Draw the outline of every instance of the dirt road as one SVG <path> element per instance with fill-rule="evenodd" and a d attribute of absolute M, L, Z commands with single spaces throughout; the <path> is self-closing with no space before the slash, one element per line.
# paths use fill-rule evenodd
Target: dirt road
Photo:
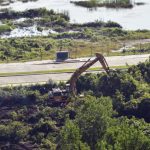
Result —
<path fill-rule="evenodd" d="M 16 63 L 4 64 L 0 64 L 0 67 L 1 73 L 12 72 L 28 72 L 46 70 L 50 70 L 75 69 L 81 66 L 84 62 L 85 61 L 89 59 L 90 58 L 82 58 L 79 60 L 75 60 L 71 62 L 71 61 L 64 63 L 58 63 L 58 64 L 54 62 L 49 60 L 43 61 L 38 61 L 22 63 Z M 18 83 L 16 84 L 29 83 L 34 83 L 45 82 L 51 79 L 55 81 L 62 81 L 70 79 L 71 73 L 64 73 L 58 74 L 60 73 L 56 74 L 52 74 L 34 75 L 18 76 L 4 77 L 0 77 L 0 85 L 13 84 Z M 144 61 L 150 57 L 150 54 L 145 54 L 143 55 L 136 55 L 124 56 L 120 56 L 106 57 L 107 63 L 108 61 L 109 66 L 123 66 L 127 64 L 132 65 L 137 64 Z M 98 63 L 91 67 L 97 67 L 102 66 Z"/>
<path fill-rule="evenodd" d="M 57 63 L 54 61 L 50 60 L 40 61 L 36 61 L 21 63 L 16 63 L 0 64 L 0 71 L 1 73 L 12 72 L 31 72 L 35 71 L 50 70 L 74 69 L 78 68 L 79 67 L 83 64 L 83 62 L 87 61 L 90 58 L 79 58 L 81 59 L 72 60 L 74 61 L 69 60 L 68 62 L 61 63 Z M 122 56 L 118 56 L 106 57 L 107 63 L 108 61 L 109 66 L 123 66 L 127 64 L 132 65 L 136 64 L 140 62 L 142 62 L 149 58 L 150 54 L 146 54 L 142 55 L 136 55 Z M 96 64 L 91 67 L 99 67 L 100 65 L 98 61 Z"/>

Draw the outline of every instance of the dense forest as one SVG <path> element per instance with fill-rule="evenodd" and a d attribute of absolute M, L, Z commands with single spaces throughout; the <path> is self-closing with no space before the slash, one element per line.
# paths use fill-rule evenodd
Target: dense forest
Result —
<path fill-rule="evenodd" d="M 64 83 L 57 84 L 50 80 L 47 84 L 43 85 L 22 86 L 16 87 L 4 87 L 0 89 L 0 107 L 1 111 L 0 116 L 0 149 L 11 150 L 21 149 L 62 150 L 150 150 L 150 74 L 150 62 L 148 59 L 145 63 L 141 63 L 135 66 L 130 67 L 126 70 L 113 70 L 108 74 L 104 73 L 98 74 L 88 74 L 81 76 L 77 82 L 77 88 L 78 94 L 84 93 L 84 97 L 70 97 L 66 106 L 60 107 L 53 107 L 48 97 L 48 91 L 52 89 L 52 87 L 63 87 Z"/>

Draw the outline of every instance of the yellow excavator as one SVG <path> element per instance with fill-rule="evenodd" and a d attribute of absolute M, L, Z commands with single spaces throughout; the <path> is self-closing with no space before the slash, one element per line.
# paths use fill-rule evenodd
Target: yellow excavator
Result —
<path fill-rule="evenodd" d="M 95 53 L 96 57 L 92 60 L 90 59 L 86 62 L 73 73 L 69 81 L 69 84 L 66 84 L 66 89 L 60 90 L 62 89 L 57 88 L 51 89 L 53 90 L 49 92 L 49 98 L 51 102 L 59 104 L 59 103 L 63 103 L 63 102 L 65 103 L 69 96 L 70 95 L 74 95 L 75 97 L 76 93 L 76 82 L 79 76 L 84 72 L 98 61 L 99 61 L 103 68 L 108 75 L 109 71 L 109 67 L 107 62 L 103 55 L 99 53 Z"/>

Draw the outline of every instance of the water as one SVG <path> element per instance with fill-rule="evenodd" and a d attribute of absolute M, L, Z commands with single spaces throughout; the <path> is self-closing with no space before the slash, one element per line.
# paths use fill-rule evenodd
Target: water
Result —
<path fill-rule="evenodd" d="M 46 30 L 46 29 L 41 30 L 43 31 L 38 31 L 37 26 L 38 25 L 34 25 L 30 27 L 28 27 L 16 28 L 9 33 L 5 33 L 2 35 L 0 35 L 0 38 L 10 38 L 25 37 L 40 36 L 47 36 L 51 34 L 57 34 L 59 33 L 51 29 Z M 69 30 L 68 33 L 77 33 L 78 31 Z M 24 19 L 23 17 L 22 21 Z"/>
<path fill-rule="evenodd" d="M 150 23 L 149 19 L 150 9 L 150 1 L 148 0 L 135 0 L 135 2 L 145 2 L 146 4 L 147 5 L 135 6 L 134 8 L 130 9 L 114 9 L 102 8 L 98 8 L 95 10 L 90 11 L 89 9 L 78 6 L 74 6 L 76 5 L 70 3 L 70 0 L 39 0 L 35 2 L 29 2 L 25 3 L 19 2 L 15 2 L 11 4 L 8 6 L 0 6 L 0 10 L 2 8 L 12 8 L 12 9 L 17 11 L 21 11 L 32 8 L 36 8 L 45 7 L 48 9 L 53 9 L 56 11 L 60 12 L 64 11 L 64 10 L 69 12 L 70 18 L 72 23 L 82 23 L 89 22 L 97 20 L 107 21 L 109 20 L 117 22 L 121 24 L 124 28 L 125 29 L 131 30 L 144 29 L 150 29 Z"/>
<path fill-rule="evenodd" d="M 0 36 L 2 38 L 7 38 L 20 37 L 24 37 L 39 36 L 47 36 L 52 33 L 56 33 L 54 34 L 58 33 L 50 29 L 48 30 L 39 31 L 37 30 L 37 26 L 35 25 L 31 27 L 29 27 L 17 28 L 11 31 L 10 33 L 6 34 Z"/>

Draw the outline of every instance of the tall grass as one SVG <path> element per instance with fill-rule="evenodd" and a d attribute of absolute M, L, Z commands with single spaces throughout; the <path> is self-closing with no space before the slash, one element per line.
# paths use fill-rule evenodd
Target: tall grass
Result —
<path fill-rule="evenodd" d="M 2 33 L 11 31 L 11 27 L 8 25 L 0 25 L 0 34 L 2 34 Z"/>

